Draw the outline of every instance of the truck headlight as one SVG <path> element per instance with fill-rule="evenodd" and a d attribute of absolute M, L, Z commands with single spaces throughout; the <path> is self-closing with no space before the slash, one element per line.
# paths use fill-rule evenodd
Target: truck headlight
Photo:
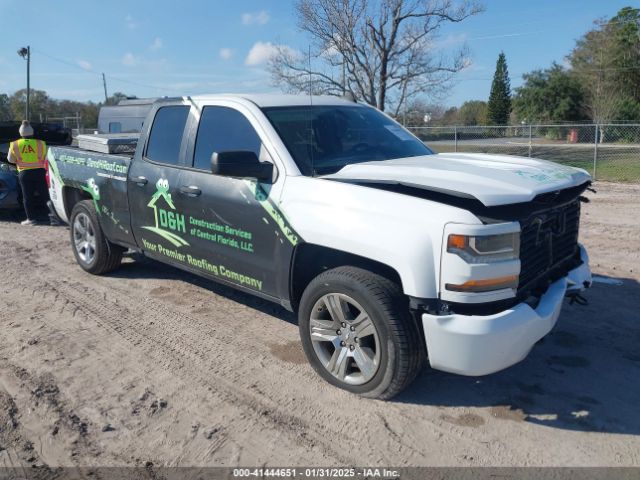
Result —
<path fill-rule="evenodd" d="M 447 252 L 458 255 L 468 263 L 488 263 L 507 260 L 514 260 L 519 258 L 520 240 L 520 236 L 519 232 L 502 234 L 469 236 L 456 234 L 450 234 L 447 243 Z"/>
<path fill-rule="evenodd" d="M 443 300 L 461 303 L 479 303 L 512 298 L 517 294 L 521 264 L 520 259 L 520 225 L 516 222 L 507 222 L 485 225 L 449 224 L 445 226 L 442 249 L 443 257 L 440 273 L 440 295 Z"/>

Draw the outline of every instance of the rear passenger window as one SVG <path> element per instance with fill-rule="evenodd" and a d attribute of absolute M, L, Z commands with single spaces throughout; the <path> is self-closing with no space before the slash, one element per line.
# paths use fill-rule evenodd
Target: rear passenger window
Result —
<path fill-rule="evenodd" d="M 189 106 L 167 106 L 159 109 L 155 116 L 151 129 L 146 152 L 146 158 L 155 162 L 172 165 L 177 165 L 179 161 L 180 150 L 183 134 L 187 120 L 189 111 Z"/>
<path fill-rule="evenodd" d="M 261 141 L 257 133 L 248 120 L 242 113 L 230 107 L 204 107 L 201 117 L 196 140 L 193 166 L 198 169 L 210 171 L 211 167 L 211 157 L 213 152 L 236 151 L 252 151 L 260 158 Z"/>

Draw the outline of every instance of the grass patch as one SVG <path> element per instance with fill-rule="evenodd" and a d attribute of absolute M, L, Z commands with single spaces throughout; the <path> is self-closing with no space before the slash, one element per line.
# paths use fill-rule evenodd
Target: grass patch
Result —
<path fill-rule="evenodd" d="M 599 148 L 595 174 L 596 179 L 617 182 L 640 182 L 640 149 L 634 146 L 630 147 L 606 147 Z M 533 145 L 531 157 L 553 161 L 562 164 L 585 169 L 593 176 L 594 172 L 594 151 L 592 145 L 558 146 L 549 145 L 539 146 Z M 485 145 L 481 144 L 465 145 L 459 143 L 457 151 L 467 153 L 480 153 L 514 155 L 527 157 L 530 149 L 525 145 L 515 145 L 503 144 Z M 454 152 L 455 147 L 454 143 L 439 143 L 434 146 L 434 150 L 441 153 Z"/>

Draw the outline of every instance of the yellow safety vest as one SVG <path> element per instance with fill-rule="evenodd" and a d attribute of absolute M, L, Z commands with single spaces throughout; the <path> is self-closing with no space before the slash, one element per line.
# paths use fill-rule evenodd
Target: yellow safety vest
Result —
<path fill-rule="evenodd" d="M 10 148 L 16 159 L 17 168 L 19 172 L 24 170 L 41 168 L 45 168 L 45 162 L 47 150 L 46 144 L 44 141 L 27 138 L 22 138 L 11 143 Z"/>

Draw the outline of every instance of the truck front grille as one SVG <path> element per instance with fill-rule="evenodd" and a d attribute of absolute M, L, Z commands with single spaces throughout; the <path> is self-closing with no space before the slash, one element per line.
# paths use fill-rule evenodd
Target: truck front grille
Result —
<path fill-rule="evenodd" d="M 519 293 L 528 292 L 537 288 L 546 286 L 549 281 L 565 274 L 570 269 L 574 267 L 577 256 L 580 210 L 580 201 L 577 199 L 572 202 L 563 206 L 537 212 L 521 223 L 520 257 L 521 263 L 521 270 L 518 289 Z"/>

